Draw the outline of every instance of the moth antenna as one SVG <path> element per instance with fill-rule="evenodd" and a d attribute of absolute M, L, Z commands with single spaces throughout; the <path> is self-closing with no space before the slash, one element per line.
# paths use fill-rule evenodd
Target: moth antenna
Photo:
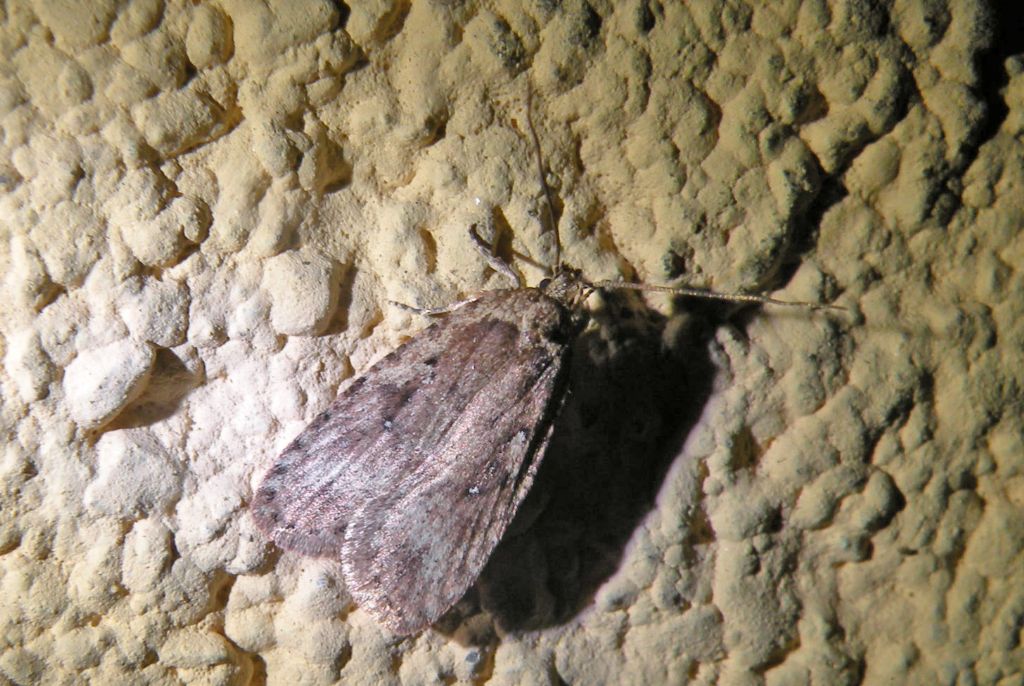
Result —
<path fill-rule="evenodd" d="M 555 219 L 550 189 L 546 181 L 541 145 L 533 122 L 532 113 L 533 92 L 531 83 L 527 79 L 526 108 L 526 121 L 534 150 L 539 181 L 544 195 L 546 222 L 549 229 L 554 233 L 555 251 L 553 273 L 561 268 L 560 243 L 557 224 Z"/>
<path fill-rule="evenodd" d="M 595 288 L 603 288 L 658 292 L 697 298 L 710 299 L 736 302 L 755 303 L 779 306 L 794 307 L 817 310 L 847 311 L 843 307 L 834 305 L 797 301 L 785 301 L 761 295 L 741 293 L 723 293 L 692 288 L 650 285 L 611 281 L 601 281 L 590 284 Z"/>

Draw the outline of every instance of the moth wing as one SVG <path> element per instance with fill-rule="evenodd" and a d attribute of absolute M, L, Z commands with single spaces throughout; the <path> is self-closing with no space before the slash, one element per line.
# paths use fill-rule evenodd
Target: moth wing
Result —
<path fill-rule="evenodd" d="M 413 450 L 401 454 L 410 434 L 401 433 L 417 422 L 416 434 L 426 443 L 437 426 L 437 418 L 424 415 L 440 411 L 442 405 L 418 402 L 416 397 L 433 384 L 435 378 L 445 374 L 445 366 L 466 364 L 475 352 L 473 347 L 452 345 L 464 326 L 474 326 L 472 303 L 426 329 L 383 358 L 352 383 L 285 448 L 265 476 L 252 501 L 251 512 L 258 527 L 282 548 L 314 556 L 340 556 L 347 524 L 355 510 L 378 491 L 395 487 L 416 470 L 422 456 Z"/>
<path fill-rule="evenodd" d="M 362 504 L 354 514 L 347 531 L 342 557 L 346 584 L 357 603 L 398 634 L 411 634 L 432 624 L 462 596 L 479 575 L 531 485 L 548 442 L 553 417 L 562 403 L 569 346 L 531 345 L 473 359 L 490 380 L 480 388 L 471 407 L 462 411 L 417 474 Z"/>
<path fill-rule="evenodd" d="M 506 358 L 519 336 L 519 326 L 492 316 L 495 311 L 524 312 L 540 296 L 534 291 L 492 292 L 450 314 L 385 357 L 340 393 L 337 399 L 285 448 L 258 488 L 250 507 L 256 525 L 281 547 L 312 556 L 341 556 L 346 530 L 354 514 L 382 493 L 407 490 L 405 482 L 415 478 L 431 454 L 430 447 L 439 443 L 454 421 L 489 382 L 489 367 Z"/>

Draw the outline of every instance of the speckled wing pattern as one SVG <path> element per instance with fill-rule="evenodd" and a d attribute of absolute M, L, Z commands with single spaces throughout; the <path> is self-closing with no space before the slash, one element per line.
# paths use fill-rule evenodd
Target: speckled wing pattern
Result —
<path fill-rule="evenodd" d="M 255 494 L 251 508 L 257 526 L 282 547 L 309 555 L 341 558 L 347 585 L 356 602 L 396 633 L 409 634 L 428 626 L 456 602 L 476 579 L 532 483 L 549 438 L 552 421 L 564 395 L 570 345 L 575 333 L 572 314 L 566 306 L 535 288 L 488 292 L 415 336 L 356 380 L 283 451 Z"/>

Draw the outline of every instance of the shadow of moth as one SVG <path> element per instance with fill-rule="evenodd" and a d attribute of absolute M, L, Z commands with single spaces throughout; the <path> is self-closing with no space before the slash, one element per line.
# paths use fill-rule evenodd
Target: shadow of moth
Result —
<path fill-rule="evenodd" d="M 463 303 L 371 367 L 353 382 L 285 448 L 256 491 L 250 510 L 258 527 L 281 547 L 307 555 L 340 559 L 346 584 L 355 602 L 397 635 L 409 635 L 430 626 L 474 584 L 530 488 L 550 440 L 553 422 L 565 399 L 571 346 L 586 322 L 583 302 L 595 288 L 616 287 L 666 291 L 685 295 L 800 306 L 755 295 L 726 295 L 694 290 L 607 282 L 587 283 L 576 270 L 560 266 L 537 287 L 490 291 Z M 539 147 L 528 113 L 528 121 L 543 178 Z M 507 265 L 492 263 L 496 269 L 519 280 Z"/>

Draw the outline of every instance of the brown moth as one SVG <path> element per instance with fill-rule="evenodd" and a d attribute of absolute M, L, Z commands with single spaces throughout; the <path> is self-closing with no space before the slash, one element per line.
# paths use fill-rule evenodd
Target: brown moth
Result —
<path fill-rule="evenodd" d="M 491 291 L 462 306 L 385 357 L 355 381 L 285 449 L 260 486 L 251 505 L 256 524 L 281 547 L 305 554 L 341 559 L 347 587 L 357 603 L 397 634 L 411 634 L 431 625 L 460 598 L 479 575 L 531 485 L 550 438 L 552 422 L 564 399 L 571 345 L 582 324 L 579 305 L 585 288 L 573 272 L 563 272 L 540 287 Z"/>

